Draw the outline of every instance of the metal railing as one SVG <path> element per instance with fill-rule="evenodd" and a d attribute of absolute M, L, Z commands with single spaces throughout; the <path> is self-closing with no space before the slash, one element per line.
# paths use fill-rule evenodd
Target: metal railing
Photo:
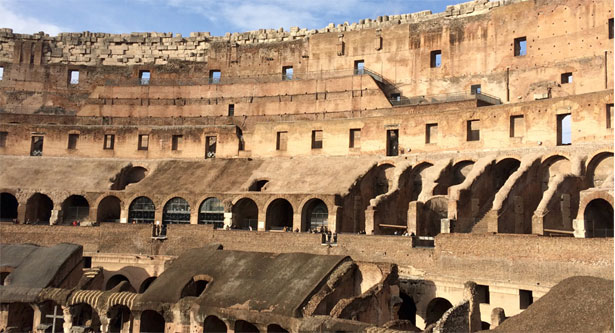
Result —
<path fill-rule="evenodd" d="M 402 96 L 388 99 L 393 106 L 400 106 L 417 105 L 430 104 L 454 102 L 464 101 L 477 99 L 491 105 L 496 105 L 501 104 L 501 100 L 494 96 L 484 93 L 477 93 L 475 94 L 463 92 L 458 92 L 454 93 L 433 95 L 427 95 L 408 97 Z"/>

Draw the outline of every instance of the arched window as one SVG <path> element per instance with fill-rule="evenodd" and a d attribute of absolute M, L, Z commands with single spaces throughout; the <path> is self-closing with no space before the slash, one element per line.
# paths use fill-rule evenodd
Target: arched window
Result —
<path fill-rule="evenodd" d="M 17 218 L 18 202 L 16 198 L 12 194 L 8 193 L 0 193 L 0 221 L 12 221 Z"/>
<path fill-rule="evenodd" d="M 603 199 L 593 199 L 586 207 L 584 213 L 584 219 L 588 236 L 589 237 L 613 237 L 614 233 L 614 211 L 609 202 Z"/>
<path fill-rule="evenodd" d="M 188 203 L 184 198 L 176 197 L 171 199 L 166 203 L 164 207 L 163 218 L 163 224 L 183 224 L 190 223 L 190 207 Z"/>
<path fill-rule="evenodd" d="M 222 228 L 224 223 L 224 208 L 222 202 L 215 197 L 204 200 L 199 209 L 199 215 L 198 224 L 213 224 L 215 228 Z"/>
<path fill-rule="evenodd" d="M 74 221 L 82 221 L 88 218 L 89 214 L 89 204 L 87 200 L 83 196 L 79 195 L 71 195 L 62 203 L 63 219 L 65 225 Z"/>
<path fill-rule="evenodd" d="M 152 200 L 146 197 L 137 197 L 131 204 L 129 208 L 129 223 L 153 223 L 155 215 L 155 206 Z"/>

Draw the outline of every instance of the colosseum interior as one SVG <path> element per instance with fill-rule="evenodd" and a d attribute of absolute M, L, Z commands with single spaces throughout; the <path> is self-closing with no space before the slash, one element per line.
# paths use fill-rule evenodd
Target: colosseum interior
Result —
<path fill-rule="evenodd" d="M 441 13 L 422 12 L 380 17 L 318 29 L 260 30 L 216 36 L 206 33 L 104 33 L 18 34 L 8 28 L 0 29 L 0 328 L 5 332 L 288 332 L 337 331 L 393 332 L 558 331 L 613 331 L 613 102 L 613 2 L 609 0 L 476 0 L 449 6 Z"/>

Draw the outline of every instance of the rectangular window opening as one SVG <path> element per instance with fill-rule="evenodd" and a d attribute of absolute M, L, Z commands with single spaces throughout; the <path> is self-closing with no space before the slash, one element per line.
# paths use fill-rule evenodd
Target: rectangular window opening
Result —
<path fill-rule="evenodd" d="M 209 75 L 209 83 L 212 84 L 218 84 L 220 83 L 221 75 L 221 71 L 219 70 L 210 70 Z"/>
<path fill-rule="evenodd" d="M 234 108 L 235 108 L 234 104 L 229 104 L 228 107 L 228 116 L 234 116 Z"/>
<path fill-rule="evenodd" d="M 573 74 L 569 72 L 567 73 L 565 73 L 561 74 L 561 83 L 564 84 L 572 83 L 573 81 Z"/>
<path fill-rule="evenodd" d="M 287 149 L 288 136 L 288 132 L 284 131 L 280 131 L 282 132 L 277 132 L 276 141 L 276 150 L 281 151 L 286 151 Z"/>
<path fill-rule="evenodd" d="M 393 93 L 392 95 L 391 93 L 389 100 L 390 98 L 391 103 L 396 104 L 394 103 L 399 103 L 401 100 L 401 94 L 399 93 Z"/>
<path fill-rule="evenodd" d="M 515 39 L 514 40 L 514 56 L 523 56 L 527 54 L 527 44 L 526 37 L 520 37 Z"/>
<path fill-rule="evenodd" d="M 609 129 L 613 128 L 613 116 L 614 104 L 611 103 L 606 105 L 606 128 Z"/>
<path fill-rule="evenodd" d="M 357 75 L 363 75 L 364 73 L 365 68 L 364 65 L 364 60 L 356 60 L 354 63 L 354 74 Z"/>
<path fill-rule="evenodd" d="M 114 149 L 114 141 L 115 135 L 113 134 L 105 134 L 104 139 L 104 144 L 103 148 L 105 149 L 112 150 Z"/>
<path fill-rule="evenodd" d="M 480 122 L 479 120 L 468 120 L 467 123 L 467 141 L 479 141 L 480 139 L 480 130 L 479 126 Z"/>
<path fill-rule="evenodd" d="M 524 116 L 522 115 L 513 115 L 511 116 L 510 117 L 510 137 L 523 137 L 524 133 L 525 133 L 525 123 Z"/>
<path fill-rule="evenodd" d="M 474 84 L 476 85 L 471 85 L 471 93 L 472 95 L 481 94 L 481 85 L 479 84 Z"/>
<path fill-rule="evenodd" d="M 138 150 L 148 150 L 149 142 L 149 135 L 145 134 L 141 134 L 138 138 Z"/>
<path fill-rule="evenodd" d="M 180 151 L 182 147 L 183 141 L 183 135 L 173 135 L 172 138 L 172 150 L 175 151 Z"/>
<path fill-rule="evenodd" d="M 217 136 L 207 136 L 206 139 L 206 154 L 205 159 L 214 158 L 216 157 Z"/>
<path fill-rule="evenodd" d="M 31 141 L 31 145 L 30 156 L 42 156 L 43 152 L 43 145 L 44 137 L 42 136 L 32 136 Z"/>
<path fill-rule="evenodd" d="M 0 66 L 0 81 L 3 80 L 4 71 L 4 67 Z"/>
<path fill-rule="evenodd" d="M 349 148 L 360 148 L 361 142 L 361 129 L 350 129 L 349 138 Z"/>
<path fill-rule="evenodd" d="M 311 148 L 314 149 L 321 149 L 323 146 L 323 131 L 321 130 L 313 130 L 312 133 L 312 141 Z"/>
<path fill-rule="evenodd" d="M 77 143 L 79 138 L 79 134 L 69 134 L 68 139 L 68 146 L 67 148 L 72 150 L 77 148 Z"/>
<path fill-rule="evenodd" d="M 291 66 L 285 66 L 281 69 L 283 70 L 283 74 L 282 79 L 285 80 L 292 80 L 293 78 L 293 67 Z"/>
<path fill-rule="evenodd" d="M 387 156 L 398 156 L 399 154 L 399 149 L 398 142 L 399 132 L 398 128 L 393 130 L 387 130 Z"/>
<path fill-rule="evenodd" d="M 441 67 L 441 58 L 442 54 L 441 50 L 435 50 L 430 52 L 430 64 L 431 68 L 437 68 Z"/>
<path fill-rule="evenodd" d="M 139 72 L 139 81 L 140 85 L 149 85 L 150 83 L 151 75 L 150 71 L 145 71 L 145 70 Z"/>
<path fill-rule="evenodd" d="M 1 132 L 0 133 L 0 148 L 6 147 L 6 143 L 8 135 L 8 132 L 3 131 Z"/>
<path fill-rule="evenodd" d="M 609 35 L 609 39 L 613 39 L 614 37 L 614 18 L 610 18 L 608 21 Z"/>
<path fill-rule="evenodd" d="M 531 290 L 523 290 L 519 289 L 519 295 L 520 309 L 527 309 L 533 302 L 533 294 Z"/>
<path fill-rule="evenodd" d="M 557 115 L 557 145 L 571 145 L 571 114 L 569 113 L 567 114 L 563 114 Z"/>
<path fill-rule="evenodd" d="M 426 124 L 426 134 L 425 143 L 428 144 L 437 142 L 438 134 L 438 125 L 437 123 L 433 123 L 431 124 Z"/>
<path fill-rule="evenodd" d="M 69 72 L 69 82 L 71 85 L 75 85 L 79 84 L 79 74 L 80 74 L 78 70 L 72 70 L 70 71 Z"/>
<path fill-rule="evenodd" d="M 476 286 L 477 298 L 478 303 L 480 303 L 489 304 L 490 302 L 489 287 L 490 286 L 477 284 Z"/>

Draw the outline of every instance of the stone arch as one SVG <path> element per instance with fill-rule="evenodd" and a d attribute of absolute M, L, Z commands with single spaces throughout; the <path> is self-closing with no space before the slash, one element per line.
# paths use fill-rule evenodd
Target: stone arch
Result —
<path fill-rule="evenodd" d="M 70 306 L 72 317 L 72 326 L 91 328 L 97 331 L 101 324 L 100 318 L 98 312 L 90 304 L 84 303 L 78 303 Z"/>
<path fill-rule="evenodd" d="M 81 221 L 85 220 L 89 217 L 89 213 L 90 207 L 89 203 L 85 197 L 81 195 L 71 195 L 62 202 L 63 221 L 64 224 L 69 224 L 74 221 Z"/>
<path fill-rule="evenodd" d="M 426 310 L 426 316 L 425 325 L 428 326 L 438 321 L 447 310 L 453 307 L 453 305 L 447 299 L 438 297 L 431 300 L 428 304 Z"/>
<path fill-rule="evenodd" d="M 182 289 L 180 298 L 189 297 L 198 297 L 205 291 L 208 284 L 211 280 L 211 277 L 199 276 L 195 276 L 186 283 Z"/>
<path fill-rule="evenodd" d="M 375 196 L 386 193 L 393 187 L 395 167 L 395 165 L 391 163 L 380 163 L 376 168 L 374 182 L 374 192 Z"/>
<path fill-rule="evenodd" d="M 8 310 L 7 327 L 12 327 L 17 332 L 29 332 L 33 331 L 34 315 L 34 310 L 30 304 L 19 302 L 8 303 Z"/>
<path fill-rule="evenodd" d="M 613 205 L 609 202 L 601 198 L 597 198 L 590 201 L 585 207 L 583 213 L 583 217 L 588 238 L 589 237 L 613 237 L 614 227 Z"/>
<path fill-rule="evenodd" d="M 17 198 L 13 194 L 5 192 L 1 192 L 0 195 L 0 221 L 4 221 L 6 222 L 16 220 L 18 216 L 18 208 L 19 204 Z"/>
<path fill-rule="evenodd" d="M 266 225 L 267 229 L 274 230 L 281 230 L 285 228 L 292 230 L 293 224 L 293 216 L 294 210 L 292 204 L 287 200 L 283 198 L 275 198 L 266 205 Z"/>
<path fill-rule="evenodd" d="M 128 291 L 135 293 L 137 292 L 130 282 L 130 280 L 125 275 L 121 274 L 115 274 L 108 279 L 105 285 L 105 290 L 110 290 L 112 289 L 122 282 L 126 281 L 128 283 L 129 287 Z"/>
<path fill-rule="evenodd" d="M 312 198 L 304 202 L 301 206 L 301 231 L 308 231 L 311 229 L 319 228 L 324 226 L 328 226 L 328 222 L 329 208 L 325 202 L 325 201 L 319 198 Z"/>
<path fill-rule="evenodd" d="M 198 219 L 198 224 L 213 224 L 214 228 L 223 228 L 224 224 L 224 206 L 222 201 L 216 197 L 209 197 L 204 199 L 199 206 Z"/>
<path fill-rule="evenodd" d="M 108 310 L 106 315 L 109 319 L 108 332 L 132 332 L 132 322 L 133 316 L 131 310 L 125 305 L 118 304 L 113 306 Z"/>
<path fill-rule="evenodd" d="M 277 324 L 269 324 L 267 327 L 267 333 L 287 333 L 290 332 Z"/>
<path fill-rule="evenodd" d="M 541 167 L 541 176 L 542 190 L 543 192 L 547 190 L 550 179 L 560 174 L 567 174 L 571 172 L 571 165 L 570 161 L 567 157 L 557 154 L 544 158 Z"/>
<path fill-rule="evenodd" d="M 471 160 L 460 160 L 446 169 L 440 176 L 437 180 L 437 184 L 433 191 L 433 195 L 447 195 L 449 187 L 460 184 L 464 181 L 466 177 L 471 170 L 475 162 Z"/>
<path fill-rule="evenodd" d="M 146 168 L 139 166 L 133 166 L 130 163 L 129 165 L 121 169 L 119 173 L 112 179 L 112 183 L 110 187 L 111 190 L 124 190 L 128 185 L 139 182 L 147 176 L 148 172 Z"/>
<path fill-rule="evenodd" d="M 165 333 L 165 327 L 166 321 L 162 314 L 156 311 L 152 310 L 146 310 L 141 313 L 140 318 L 140 332 L 146 333 Z"/>
<path fill-rule="evenodd" d="M 601 187 L 603 183 L 613 176 L 613 152 L 608 151 L 604 151 L 595 154 L 589 161 L 587 165 L 586 172 L 586 183 L 588 187 Z M 612 178 L 610 180 L 612 183 Z"/>
<path fill-rule="evenodd" d="M 187 200 L 181 197 L 173 197 L 166 202 L 164 206 L 163 211 L 162 224 L 190 224 L 190 205 Z"/>
<path fill-rule="evenodd" d="M 437 236 L 441 231 L 441 219 L 447 218 L 448 214 L 448 200 L 446 196 L 436 196 L 433 197 L 423 204 L 421 215 L 421 222 L 417 231 L 417 236 Z"/>
<path fill-rule="evenodd" d="M 97 213 L 96 222 L 120 222 L 121 208 L 122 203 L 120 199 L 114 195 L 110 195 L 105 197 L 98 203 L 97 209 Z"/>
<path fill-rule="evenodd" d="M 434 164 L 430 162 L 426 161 L 422 161 L 411 168 L 407 174 L 405 182 L 403 183 L 400 182 L 399 187 L 402 188 L 402 185 L 410 190 L 408 193 L 408 202 L 417 201 L 423 189 L 423 177 L 422 173 L 427 169 L 433 166 Z M 407 207 L 405 207 L 405 208 L 407 212 Z"/>
<path fill-rule="evenodd" d="M 54 203 L 47 195 L 40 193 L 35 193 L 27 200 L 26 207 L 26 224 L 49 224 L 52 213 L 54 207 Z"/>
<path fill-rule="evenodd" d="M 398 319 L 403 320 L 409 320 L 414 325 L 416 325 L 416 319 L 417 309 L 416 304 L 413 298 L 409 295 L 403 292 L 400 292 L 400 298 L 402 299 L 402 303 L 398 310 L 397 315 L 398 315 Z"/>
<path fill-rule="evenodd" d="M 243 320 L 236 320 L 235 323 L 234 331 L 237 333 L 258 333 L 259 329 L 253 324 Z"/>
<path fill-rule="evenodd" d="M 141 294 L 145 292 L 149 287 L 157 278 L 157 276 L 152 276 L 147 278 L 146 278 L 140 285 L 138 293 Z"/>
<path fill-rule="evenodd" d="M 213 315 L 210 315 L 205 318 L 203 326 L 203 332 L 206 333 L 210 332 L 215 333 L 227 332 L 228 329 L 226 323 L 219 318 Z"/>
<path fill-rule="evenodd" d="M 132 200 L 129 206 L 128 223 L 148 223 L 153 224 L 155 217 L 155 206 L 153 201 L 149 198 L 145 196 L 139 196 Z"/>
<path fill-rule="evenodd" d="M 232 224 L 234 228 L 241 229 L 246 229 L 257 230 L 258 226 L 258 213 L 259 209 L 256 203 L 252 198 L 248 197 L 238 198 L 233 204 L 232 209 Z"/>
<path fill-rule="evenodd" d="M 494 193 L 497 193 L 501 187 L 505 184 L 506 180 L 518 169 L 521 164 L 520 160 L 518 159 L 508 157 L 506 158 L 499 159 L 495 165 L 494 175 L 495 189 Z"/>

